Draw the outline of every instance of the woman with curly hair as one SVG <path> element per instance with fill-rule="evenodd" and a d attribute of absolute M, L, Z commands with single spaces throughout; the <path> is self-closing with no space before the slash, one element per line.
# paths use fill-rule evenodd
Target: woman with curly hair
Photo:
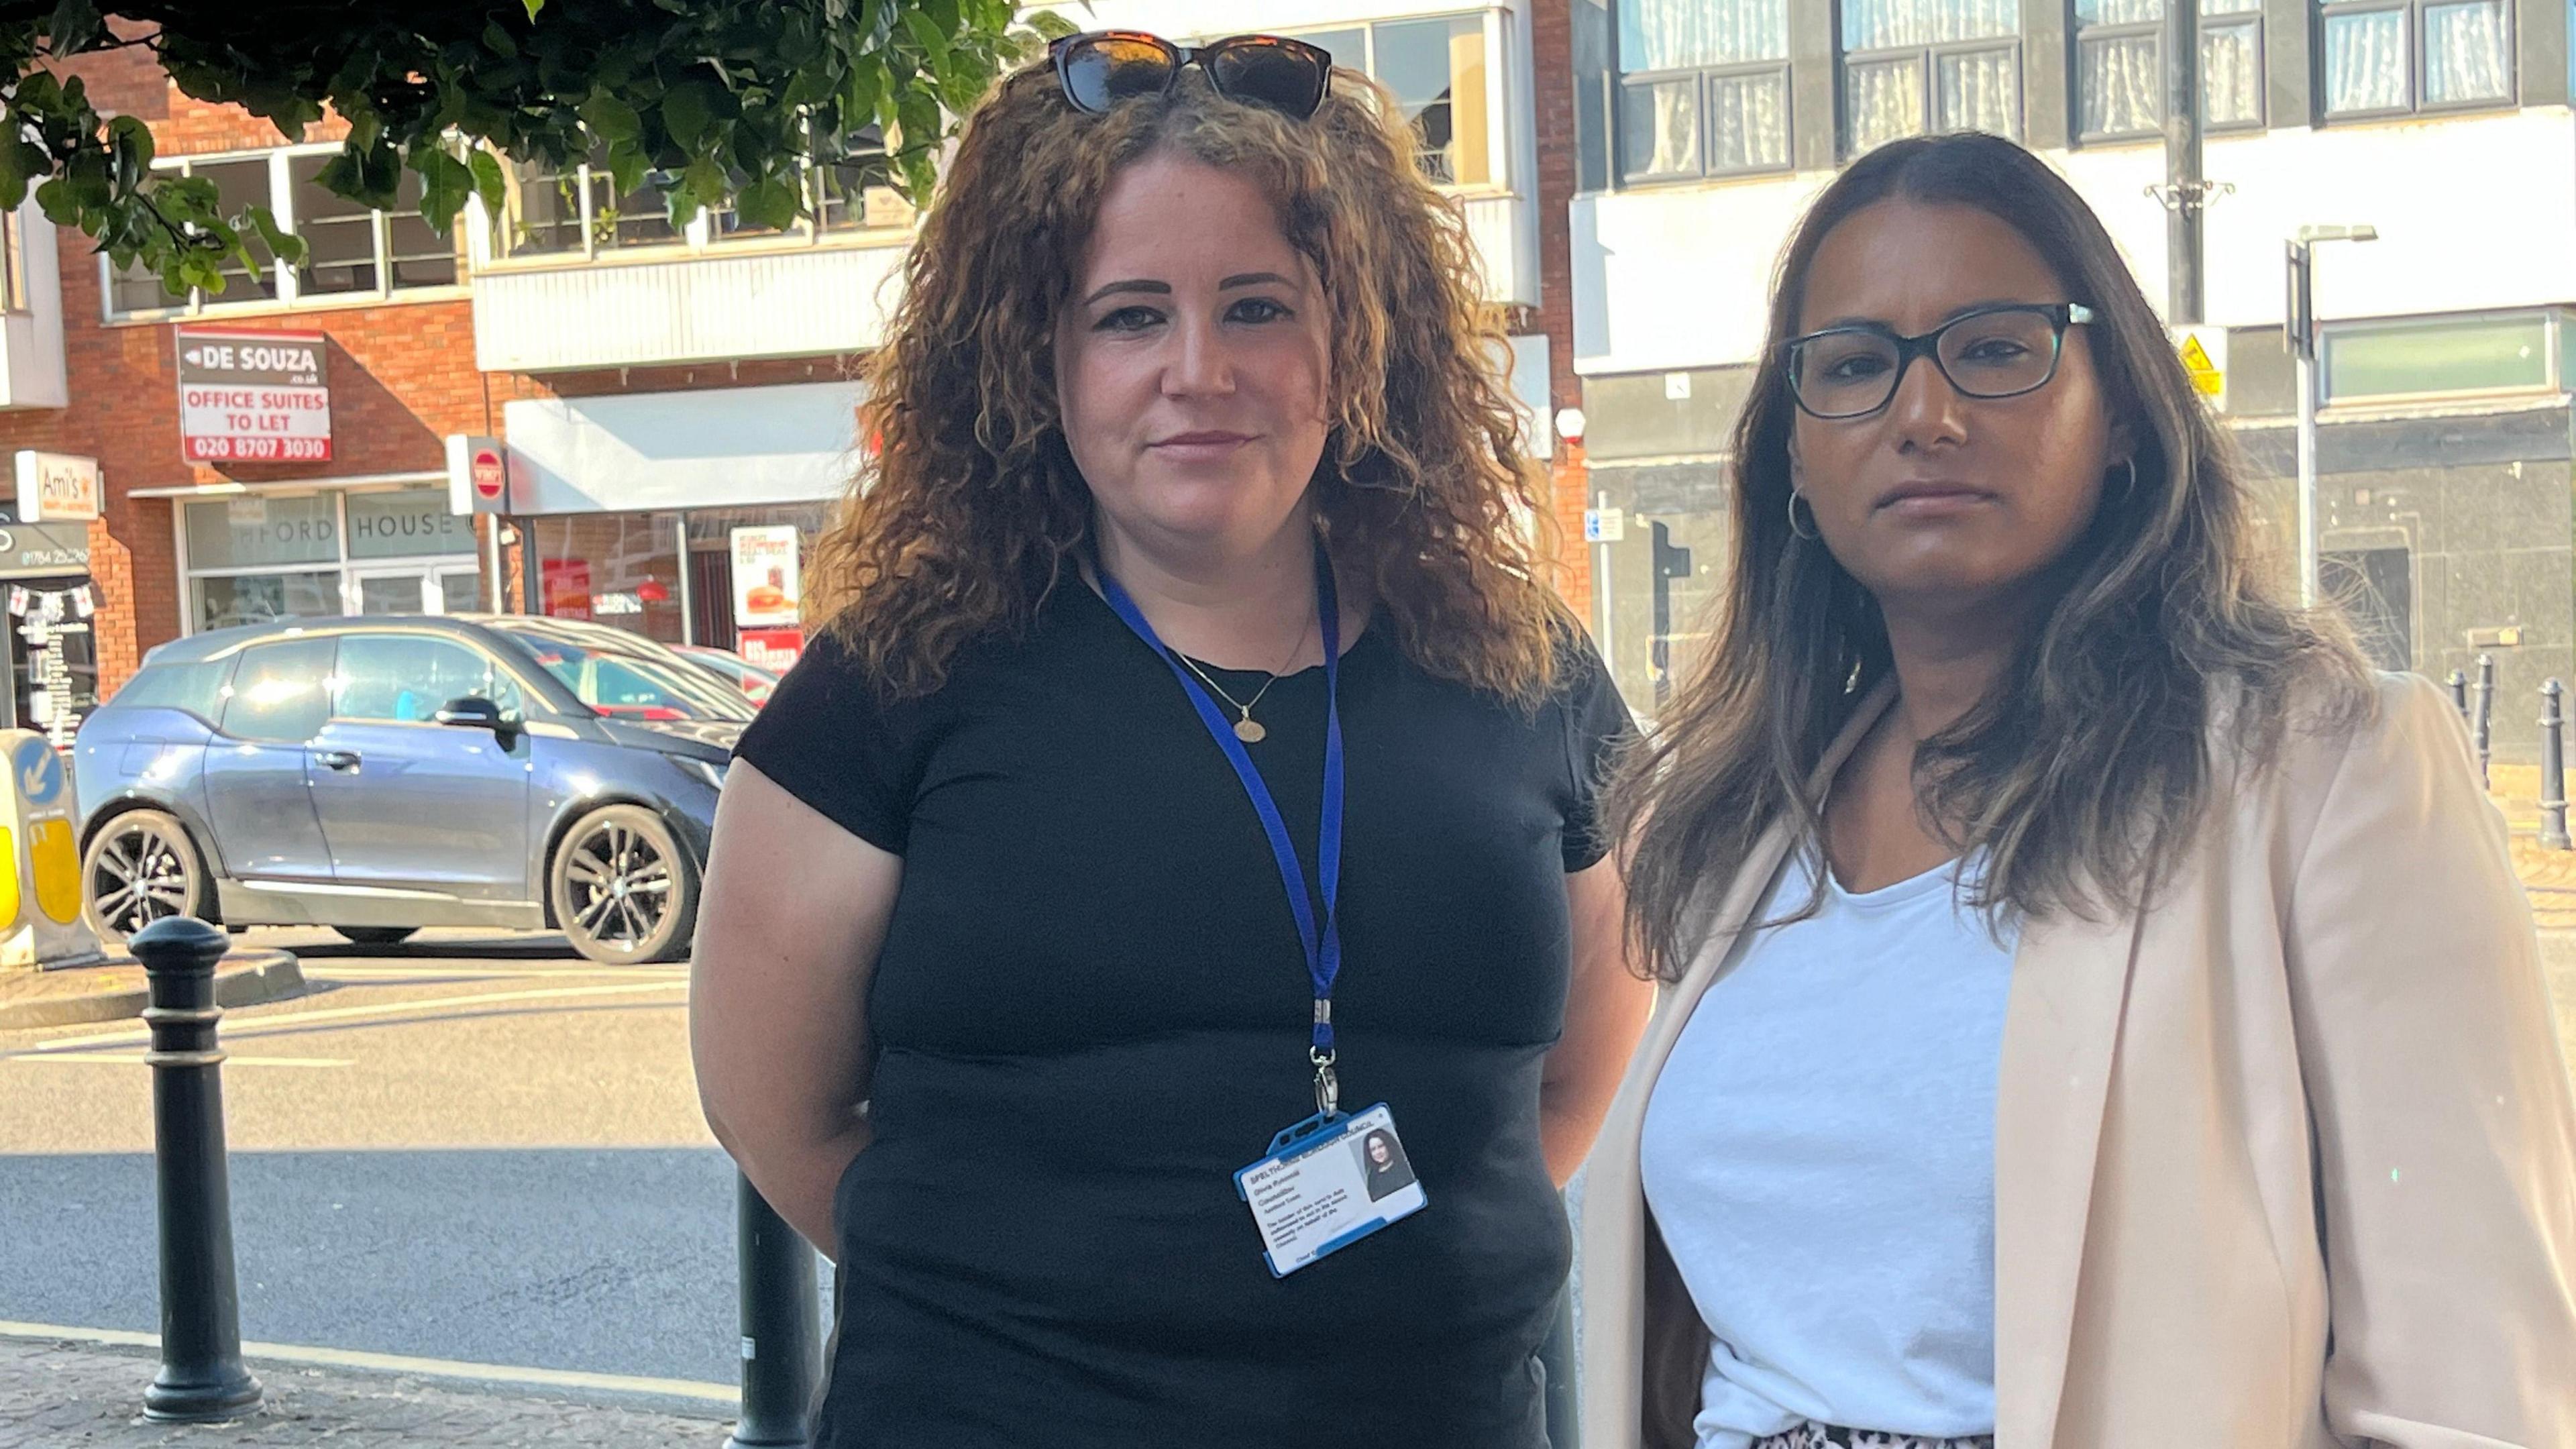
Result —
<path fill-rule="evenodd" d="M 695 956 L 692 1037 L 709 1123 L 761 1192 L 841 1266 L 840 1322 L 818 1445 L 1057 1445 L 1352 1442 L 1507 1449 L 1543 1442 L 1537 1348 L 1565 1277 L 1570 1243 L 1555 1191 L 1588 1149 L 1651 994 L 1623 964 L 1620 889 L 1592 825 L 1595 775 L 1628 719 L 1605 673 L 1548 589 L 1520 520 L 1535 504 L 1461 224 L 1417 172 L 1387 98 L 1300 42 L 1247 36 L 1186 52 L 1150 36 L 1108 32 L 1057 42 L 1048 64 L 1011 75 L 970 119 L 917 245 L 863 415 L 881 450 L 819 550 L 825 628 L 744 738 L 720 808 Z M 1416 1184 L 1371 1201 L 1349 1141 L 1382 1130 Z"/>
<path fill-rule="evenodd" d="M 1637 931 L 1670 990 L 1591 1159 L 1583 1212 L 1584 1440 L 1589 1449 L 2417 1449 L 2576 1445 L 2576 1128 L 2527 906 L 2448 700 L 2420 675 L 2371 675 L 2337 620 L 2280 603 L 2258 566 L 2245 471 L 2102 224 L 2062 177 L 2007 139 L 1957 135 L 1901 141 L 1862 157 L 1820 195 L 1785 253 L 1756 382 L 1736 436 L 1736 560 L 1713 648 L 1612 792 Z"/>

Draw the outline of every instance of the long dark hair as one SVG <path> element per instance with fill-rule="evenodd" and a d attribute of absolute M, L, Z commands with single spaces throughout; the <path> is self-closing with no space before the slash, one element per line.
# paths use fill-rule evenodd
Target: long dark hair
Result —
<path fill-rule="evenodd" d="M 2165 332 L 2097 216 L 2063 179 L 2018 144 L 1983 134 L 1900 140 L 1847 168 L 1808 211 L 1778 267 L 1765 350 L 1734 440 L 1734 560 L 1707 651 L 1650 738 L 1625 760 L 1611 794 L 1609 824 L 1627 844 L 1630 929 L 1658 973 L 1678 976 L 1695 944 L 1685 924 L 1706 885 L 1732 880 L 1768 826 L 1786 817 L 1810 861 L 1821 861 L 1822 817 L 1808 778 L 1865 693 L 1891 672 L 1887 634 L 1876 602 L 1824 547 L 1793 538 L 1788 513 L 1793 407 L 1784 367 L 1812 260 L 1826 236 L 1859 210 L 1888 199 L 1976 208 L 2015 228 L 2099 320 L 2085 331 L 2109 411 L 2135 438 L 2135 483 L 2114 472 L 2095 518 L 2059 568 L 2055 600 L 1988 697 L 1917 749 L 1913 772 L 1924 817 L 1958 847 L 1987 853 L 1972 902 L 1998 916 L 2138 909 L 2150 895 L 2169 851 L 2199 820 L 2211 789 L 2207 737 L 2213 706 L 2234 711 L 2233 734 L 2258 762 L 2312 697 L 2322 720 L 2350 721 L 2368 709 L 2367 669 L 2340 623 L 2280 603 L 2257 565 L 2241 455 L 2192 389 Z"/>

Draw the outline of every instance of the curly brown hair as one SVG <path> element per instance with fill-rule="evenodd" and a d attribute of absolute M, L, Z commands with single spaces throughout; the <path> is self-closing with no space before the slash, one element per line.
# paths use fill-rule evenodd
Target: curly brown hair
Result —
<path fill-rule="evenodd" d="M 1330 310 L 1330 429 L 1312 498 L 1337 573 L 1367 593 L 1398 648 L 1428 671 L 1530 705 L 1551 689 L 1570 618 L 1542 574 L 1554 533 L 1495 362 L 1504 344 L 1500 310 L 1481 300 L 1473 251 L 1458 210 L 1423 180 L 1397 109 L 1371 81 L 1338 69 L 1322 106 L 1308 121 L 1219 97 L 1192 68 L 1162 97 L 1127 101 L 1105 116 L 1076 112 L 1043 64 L 1007 76 L 970 118 L 910 255 L 886 342 L 866 363 L 861 428 L 877 449 L 818 545 L 812 586 L 818 615 L 895 699 L 937 690 L 960 647 L 995 632 L 1022 633 L 1090 536 L 1093 506 L 1063 439 L 1052 353 L 1055 328 L 1104 196 L 1119 171 L 1152 154 L 1176 154 L 1243 174 L 1273 199 L 1285 237 L 1314 265 Z"/>

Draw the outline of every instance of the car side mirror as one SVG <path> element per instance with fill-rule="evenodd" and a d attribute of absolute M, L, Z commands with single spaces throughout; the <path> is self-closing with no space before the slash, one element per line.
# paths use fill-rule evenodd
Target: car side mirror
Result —
<path fill-rule="evenodd" d="M 468 696 L 450 700 L 435 713 L 434 718 L 440 725 L 482 728 L 499 733 L 509 727 L 499 706 L 489 699 L 476 696 Z"/>

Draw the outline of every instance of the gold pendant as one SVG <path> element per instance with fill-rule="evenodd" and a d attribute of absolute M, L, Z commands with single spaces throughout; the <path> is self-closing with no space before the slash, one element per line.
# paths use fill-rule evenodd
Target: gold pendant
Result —
<path fill-rule="evenodd" d="M 1246 743 L 1258 743 L 1266 738 L 1266 728 L 1251 719 L 1248 713 L 1234 724 L 1233 732 L 1238 739 Z"/>

